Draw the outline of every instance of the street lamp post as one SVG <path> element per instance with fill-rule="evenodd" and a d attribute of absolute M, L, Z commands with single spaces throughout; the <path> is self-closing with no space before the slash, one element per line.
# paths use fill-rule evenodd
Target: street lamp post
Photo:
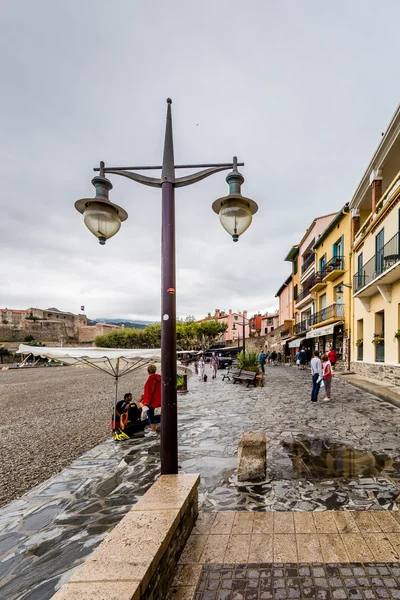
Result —
<path fill-rule="evenodd" d="M 113 188 L 111 183 L 104 174 L 111 174 L 123 176 L 144 185 L 161 188 L 162 192 L 162 272 L 161 279 L 162 291 L 161 348 L 162 406 L 161 433 L 161 474 L 177 474 L 178 468 L 177 393 L 176 388 L 177 375 L 176 358 L 176 268 L 175 245 L 175 188 L 191 185 L 209 176 L 222 171 L 232 169 L 226 178 L 229 188 L 229 194 L 213 202 L 212 208 L 219 216 L 221 224 L 232 237 L 233 241 L 237 242 L 240 235 L 250 226 L 253 216 L 259 208 L 255 202 L 241 195 L 241 186 L 245 180 L 236 167 L 244 165 L 234 158 L 232 163 L 189 165 L 175 165 L 174 157 L 171 107 L 172 101 L 168 99 L 163 159 L 162 166 L 119 167 L 106 167 L 104 162 L 100 162 L 100 167 L 93 170 L 100 173 L 92 179 L 92 183 L 96 190 L 95 198 L 83 198 L 75 203 L 76 209 L 83 214 L 85 224 L 98 239 L 101 246 L 119 231 L 122 221 L 126 220 L 128 216 L 124 209 L 109 201 L 109 191 Z M 188 176 L 175 177 L 175 169 L 199 169 L 203 169 Z M 134 171 L 161 170 L 161 178 L 148 177 Z"/>
<path fill-rule="evenodd" d="M 246 323 L 244 319 L 243 319 L 242 323 L 238 323 L 238 325 L 241 325 L 243 329 L 242 331 L 243 333 L 243 353 L 245 353 L 245 329 Z M 236 325 L 234 322 L 232 329 L 234 331 L 236 331 Z M 238 340 L 239 338 L 239 331 L 238 333 Z"/>

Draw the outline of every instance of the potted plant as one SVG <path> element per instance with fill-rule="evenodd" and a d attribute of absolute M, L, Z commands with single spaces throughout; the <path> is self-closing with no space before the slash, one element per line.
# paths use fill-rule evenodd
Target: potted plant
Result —
<path fill-rule="evenodd" d="M 374 339 L 373 337 L 372 343 L 376 345 L 385 343 L 384 342 L 384 332 L 382 332 L 374 334 Z"/>
<path fill-rule="evenodd" d="M 394 334 L 394 338 L 398 340 L 400 340 L 400 330 L 397 330 Z"/>
<path fill-rule="evenodd" d="M 358 347 L 362 345 L 363 345 L 363 338 L 360 338 L 356 340 L 355 345 Z"/>

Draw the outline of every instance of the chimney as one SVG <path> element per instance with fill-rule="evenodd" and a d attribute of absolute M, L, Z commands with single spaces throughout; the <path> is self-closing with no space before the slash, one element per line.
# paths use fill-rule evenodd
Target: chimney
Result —
<path fill-rule="evenodd" d="M 244 310 L 243 313 L 243 317 L 246 318 L 247 318 L 247 310 Z"/>
<path fill-rule="evenodd" d="M 220 309 L 215 309 L 215 318 L 219 318 L 220 314 Z"/>
<path fill-rule="evenodd" d="M 229 315 L 233 314 L 232 313 L 232 309 L 229 309 Z"/>
<path fill-rule="evenodd" d="M 382 171 L 379 169 L 374 169 L 370 175 L 370 179 L 372 195 L 372 213 L 375 213 L 376 207 L 380 200 L 382 196 Z"/>

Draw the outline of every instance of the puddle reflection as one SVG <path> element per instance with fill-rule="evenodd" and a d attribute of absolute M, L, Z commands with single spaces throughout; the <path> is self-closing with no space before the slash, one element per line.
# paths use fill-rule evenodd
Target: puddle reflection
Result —
<path fill-rule="evenodd" d="M 308 479 L 317 479 L 337 477 L 351 478 L 355 476 L 371 477 L 376 476 L 384 472 L 389 473 L 394 473 L 394 461 L 388 455 L 362 451 L 325 440 L 319 439 L 310 440 L 306 439 L 292 442 L 282 442 L 282 447 L 284 451 L 284 456 L 277 460 L 274 466 L 282 478 L 287 478 L 292 470 L 292 476 L 306 477 Z"/>

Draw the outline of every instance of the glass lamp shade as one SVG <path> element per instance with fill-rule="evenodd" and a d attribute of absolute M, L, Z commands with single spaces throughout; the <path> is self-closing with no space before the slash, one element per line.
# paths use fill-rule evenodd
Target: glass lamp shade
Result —
<path fill-rule="evenodd" d="M 252 213 L 247 203 L 244 201 L 237 199 L 232 200 L 232 199 L 223 204 L 219 212 L 220 221 L 225 230 L 231 235 L 234 241 L 238 241 L 239 236 L 247 230 L 252 221 Z"/>
<path fill-rule="evenodd" d="M 84 222 L 88 229 L 98 238 L 101 245 L 105 244 L 106 240 L 114 236 L 119 230 L 121 226 L 121 220 L 116 210 L 112 205 L 105 202 L 98 202 L 94 201 L 89 203 L 83 212 Z"/>

